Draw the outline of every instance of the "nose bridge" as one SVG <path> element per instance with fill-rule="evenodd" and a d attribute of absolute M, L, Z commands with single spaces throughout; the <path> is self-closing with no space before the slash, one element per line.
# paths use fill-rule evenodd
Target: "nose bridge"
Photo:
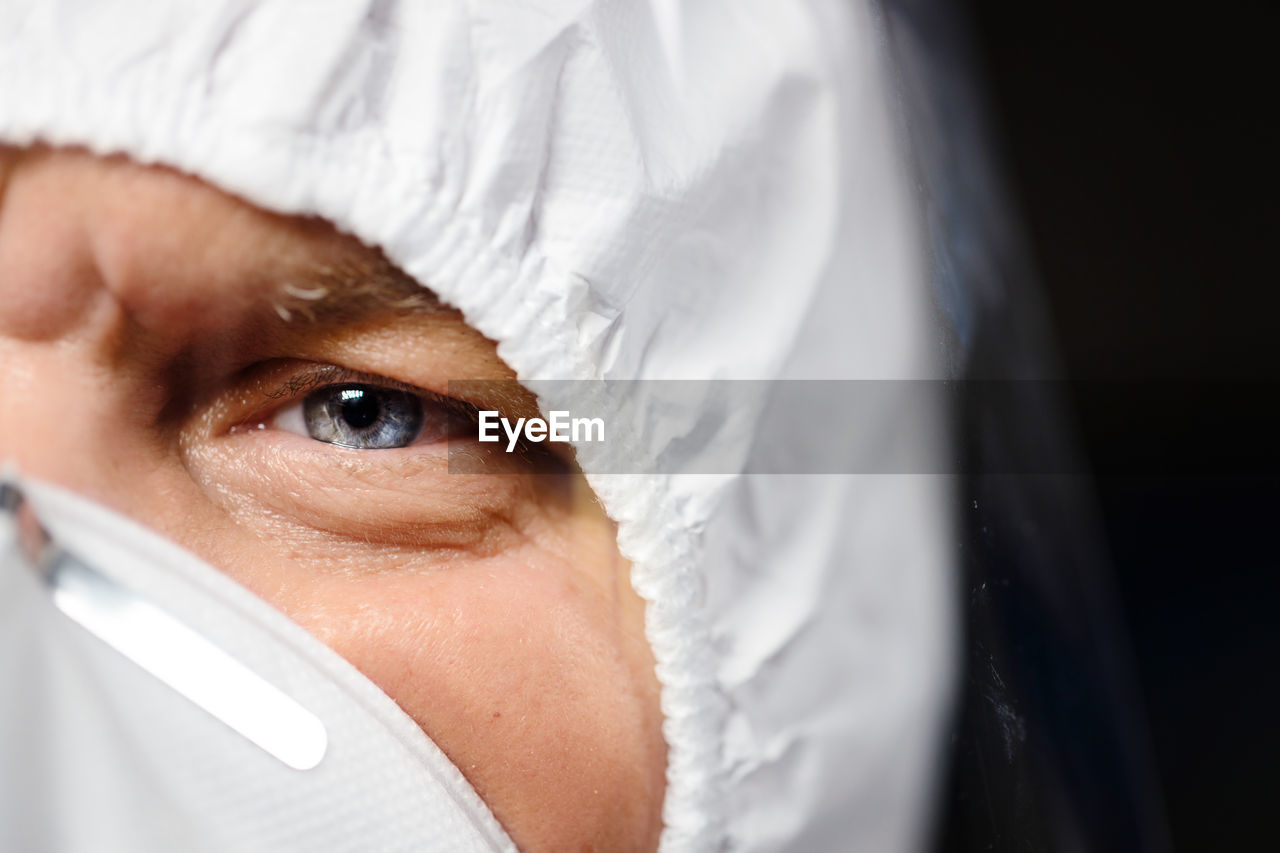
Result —
<path fill-rule="evenodd" d="M 121 510 L 151 498 L 145 491 L 166 458 L 150 431 L 175 389 L 174 373 L 193 350 L 208 353 L 214 343 L 246 337 L 237 322 L 255 301 L 257 281 L 232 264 L 201 263 L 207 256 L 237 258 L 264 223 L 245 214 L 237 202 L 187 177 L 117 159 L 63 150 L 0 150 L 0 461 L 15 461 L 26 474 L 58 483 Z"/>

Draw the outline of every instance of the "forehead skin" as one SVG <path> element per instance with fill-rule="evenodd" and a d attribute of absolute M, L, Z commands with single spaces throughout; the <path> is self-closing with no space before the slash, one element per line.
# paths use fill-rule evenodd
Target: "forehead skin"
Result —
<path fill-rule="evenodd" d="M 70 151 L 0 149 L 0 359 L 7 379 L 0 389 L 0 449 L 27 474 L 63 484 L 133 517 L 184 545 L 262 596 L 346 657 L 399 703 L 457 764 L 523 850 L 654 850 L 658 839 L 665 761 L 652 659 L 642 633 L 643 605 L 630 589 L 612 528 L 578 475 L 551 488 L 515 461 L 505 476 L 451 475 L 438 446 L 356 452 L 275 428 L 273 389 L 328 364 L 446 395 L 450 379 L 512 379 L 491 344 L 373 251 L 317 220 L 272 216 L 178 173 Z M 532 397 L 506 401 L 511 408 L 533 407 Z"/>
<path fill-rule="evenodd" d="M 190 347 L 225 337 L 251 319 L 264 318 L 262 306 L 273 303 L 280 319 L 291 319 L 294 313 L 323 325 L 304 330 L 310 335 L 391 310 L 414 310 L 436 321 L 418 343 L 428 348 L 445 342 L 466 349 L 476 365 L 500 379 L 514 376 L 498 358 L 491 343 L 465 324 L 457 314 L 378 254 L 319 219 L 277 216 L 252 207 L 178 173 L 162 168 L 143 168 L 121 157 L 102 159 L 64 151 L 0 148 L 0 200 L 15 173 L 39 173 L 47 200 L 74 199 L 76 217 L 67 217 L 67 205 L 48 203 L 23 207 L 23 221 L 9 223 L 7 253 L 13 264 L 12 275 L 35 275 L 35 266 L 23 263 L 47 241 L 84 239 L 84 256 L 65 256 L 55 278 L 42 279 L 39 287 L 15 288 L 18 300 L 5 319 L 23 325 L 27 337 L 52 336 L 76 321 L 105 293 L 97 285 L 108 283 L 111 299 L 138 325 L 164 340 Z M 298 329 L 271 323 L 258 331 L 280 336 Z"/>

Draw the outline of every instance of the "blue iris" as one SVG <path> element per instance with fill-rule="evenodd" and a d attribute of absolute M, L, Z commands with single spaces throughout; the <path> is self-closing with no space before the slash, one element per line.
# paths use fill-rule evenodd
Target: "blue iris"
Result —
<path fill-rule="evenodd" d="M 303 403 L 303 416 L 310 438 L 341 446 L 362 449 L 386 449 L 408 446 L 421 434 L 424 417 L 422 400 L 414 394 L 399 389 L 363 384 L 338 384 L 324 387 L 308 394 Z"/>

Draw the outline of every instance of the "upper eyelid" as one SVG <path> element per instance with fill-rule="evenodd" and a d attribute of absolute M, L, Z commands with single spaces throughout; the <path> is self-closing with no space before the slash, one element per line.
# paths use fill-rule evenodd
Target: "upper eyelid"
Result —
<path fill-rule="evenodd" d="M 437 396 L 426 390 L 385 376 L 358 371 L 332 364 L 313 365 L 290 376 L 283 382 L 278 384 L 273 389 L 263 391 L 263 396 L 274 400 L 294 397 L 309 391 L 333 384 L 346 383 L 368 384 L 394 388 L 421 396 Z"/>
<path fill-rule="evenodd" d="M 436 393 L 386 376 L 359 371 L 331 364 L 312 366 L 288 377 L 285 381 L 268 390 L 261 391 L 264 397 L 273 401 L 290 401 L 311 391 L 335 384 L 363 384 L 400 390 L 414 395 L 429 403 L 448 408 L 474 422 L 478 422 L 478 410 L 476 406 L 466 401 Z"/>

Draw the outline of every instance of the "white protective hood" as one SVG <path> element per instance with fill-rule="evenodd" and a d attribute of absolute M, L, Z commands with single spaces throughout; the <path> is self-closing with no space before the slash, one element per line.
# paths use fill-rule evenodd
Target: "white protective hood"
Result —
<path fill-rule="evenodd" d="M 179 168 L 271 211 L 322 216 L 374 246 L 462 312 L 531 388 L 548 379 L 897 379 L 935 378 L 936 322 L 875 7 L 861 0 L 518 0 L 315 0 L 306 3 L 263 0 L 7 0 L 0 9 L 0 141 L 76 145 Z M 647 398 L 644 384 L 616 405 L 635 445 L 663 465 L 647 474 L 617 474 L 590 444 L 578 448 L 581 465 L 617 528 L 638 591 L 648 602 L 647 631 L 658 665 L 669 757 L 663 850 L 918 850 L 927 840 L 954 669 L 953 552 L 945 479 L 916 474 L 787 474 L 788 441 L 753 442 L 752 406 L 665 406 Z M 888 406 L 849 422 L 797 412 L 794 442 L 818 457 L 898 432 L 914 414 Z M 784 473 L 737 476 L 721 468 L 725 447 L 757 458 L 753 469 Z M 685 474 L 714 452 L 716 475 Z M 544 411 L 557 405 L 552 384 L 541 394 Z"/>

